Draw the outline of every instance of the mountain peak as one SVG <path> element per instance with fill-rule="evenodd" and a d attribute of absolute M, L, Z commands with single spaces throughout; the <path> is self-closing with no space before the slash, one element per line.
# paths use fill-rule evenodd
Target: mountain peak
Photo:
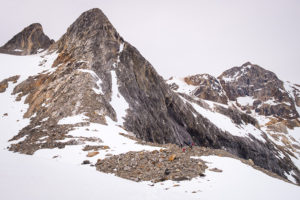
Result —
<path fill-rule="evenodd" d="M 240 78 L 246 79 L 244 78 L 251 78 L 251 76 L 262 76 L 259 78 L 264 79 L 275 79 L 279 81 L 279 80 L 275 73 L 272 72 L 256 64 L 252 64 L 251 62 L 247 62 L 238 67 L 233 67 L 223 72 L 218 78 L 219 79 L 223 79 L 226 81 L 233 81 Z"/>
<path fill-rule="evenodd" d="M 244 67 L 251 65 L 250 66 L 254 65 L 250 62 L 248 61 L 241 66 Z"/>
<path fill-rule="evenodd" d="M 250 97 L 256 100 L 256 104 L 254 105 L 254 109 L 256 113 L 267 116 L 273 115 L 279 117 L 287 119 L 294 119 L 299 117 L 294 105 L 293 100 L 285 89 L 284 82 L 279 79 L 276 74 L 272 72 L 257 65 L 248 62 L 239 67 L 234 67 L 224 72 L 218 77 L 228 97 L 231 101 L 235 101 L 239 98 Z M 270 103 L 263 103 L 268 102 Z"/>
<path fill-rule="evenodd" d="M 112 26 L 108 19 L 102 11 L 98 8 L 93 8 L 81 14 L 71 26 L 69 27 L 68 32 L 75 31 L 77 30 L 80 31 L 87 29 L 96 29 L 101 27 L 102 26 Z"/>
<path fill-rule="evenodd" d="M 85 49 L 94 49 L 94 50 L 99 48 L 99 42 L 105 39 L 105 40 L 124 41 L 119 35 L 113 26 L 103 12 L 98 8 L 93 8 L 81 14 L 75 21 L 67 30 L 67 31 L 53 47 L 56 50 L 60 52 L 64 50 L 68 50 L 69 51 L 75 48 L 80 47 L 80 48 L 85 47 Z"/>
<path fill-rule="evenodd" d="M 110 23 L 108 19 L 104 13 L 103 13 L 101 9 L 97 8 L 93 8 L 91 9 L 86 11 L 81 14 L 78 19 L 84 18 L 87 19 L 95 19 L 99 20 L 103 23 Z"/>
<path fill-rule="evenodd" d="M 35 54 L 42 50 L 44 50 L 48 48 L 54 41 L 50 40 L 48 36 L 44 34 L 42 26 L 40 23 L 33 23 L 24 29 L 5 44 L 4 46 L 0 47 L 0 53 L 4 53 L 18 55 L 26 55 Z"/>
<path fill-rule="evenodd" d="M 38 28 L 42 29 L 42 25 L 39 23 L 32 23 L 32 24 L 25 28 L 26 29 L 32 29 L 33 31 L 34 28 Z"/>

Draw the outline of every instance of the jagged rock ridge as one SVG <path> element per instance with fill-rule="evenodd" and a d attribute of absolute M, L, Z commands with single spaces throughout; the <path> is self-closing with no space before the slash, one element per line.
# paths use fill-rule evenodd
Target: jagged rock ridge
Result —
<path fill-rule="evenodd" d="M 48 36 L 44 34 L 43 30 L 42 25 L 38 23 L 34 23 L 25 28 L 19 33 L 16 35 L 4 45 L 0 48 L 0 53 L 4 53 L 16 55 L 26 55 L 35 54 L 48 48 L 55 41 L 51 40 L 50 40 Z"/>
<path fill-rule="evenodd" d="M 10 150 L 31 154 L 41 148 L 52 148 L 60 146 L 76 144 L 76 141 L 71 143 L 57 141 L 67 137 L 67 132 L 77 125 L 59 125 L 59 120 L 72 115 L 84 114 L 90 118 L 88 122 L 107 123 L 106 116 L 115 121 L 120 121 L 112 101 L 115 94 L 113 87 L 116 82 L 120 94 L 128 104 L 127 114 L 124 120 L 123 128 L 134 133 L 137 137 L 147 141 L 159 143 L 169 143 L 182 144 L 188 141 L 193 141 L 198 145 L 215 148 L 222 148 L 240 157 L 253 160 L 255 164 L 285 177 L 284 173 L 293 170 L 298 173 L 297 169 L 287 157 L 283 159 L 276 157 L 277 151 L 270 141 L 263 142 L 256 139 L 235 136 L 221 130 L 193 108 L 190 103 L 186 102 L 178 95 L 172 91 L 147 60 L 132 46 L 122 39 L 100 9 L 92 9 L 82 14 L 68 29 L 59 41 L 50 46 L 49 53 L 59 53 L 53 64 L 54 71 L 47 72 L 29 78 L 20 84 L 14 89 L 14 93 L 19 95 L 18 99 L 27 94 L 25 102 L 30 105 L 24 117 L 31 117 L 30 125 L 21 130 L 12 140 L 27 136 L 25 140 L 11 146 Z M 38 141 L 42 136 L 48 136 L 47 143 L 41 145 Z"/>

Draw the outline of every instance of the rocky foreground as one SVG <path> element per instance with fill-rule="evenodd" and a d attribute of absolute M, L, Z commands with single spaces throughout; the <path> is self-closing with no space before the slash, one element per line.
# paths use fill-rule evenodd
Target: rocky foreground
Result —
<path fill-rule="evenodd" d="M 96 166 L 98 170 L 107 173 L 113 173 L 120 177 L 136 181 L 146 181 L 159 182 L 167 180 L 172 180 L 176 181 L 189 180 L 196 177 L 204 176 L 204 172 L 207 167 L 203 161 L 198 159 L 193 159 L 189 157 L 193 153 L 189 152 L 183 152 L 179 149 L 175 147 L 171 149 L 161 149 L 160 151 L 156 150 L 151 152 L 144 151 L 136 152 L 129 152 L 125 154 L 115 155 L 103 160 L 98 160 Z"/>
<path fill-rule="evenodd" d="M 102 172 L 115 174 L 117 176 L 138 182 L 141 181 L 150 181 L 154 183 L 160 182 L 168 180 L 177 181 L 190 180 L 197 177 L 201 177 L 205 176 L 206 170 L 212 171 L 218 173 L 222 173 L 222 169 L 214 168 L 208 168 L 205 161 L 201 160 L 201 156 L 206 156 L 215 155 L 223 157 L 229 157 L 237 159 L 244 163 L 273 177 L 288 182 L 288 180 L 284 179 L 277 175 L 255 165 L 251 159 L 247 160 L 239 158 L 223 150 L 219 150 L 196 146 L 192 148 L 188 147 L 177 147 L 179 146 L 168 144 L 170 145 L 164 145 L 163 149 L 151 151 L 142 151 L 136 152 L 132 151 L 124 154 L 116 155 L 108 155 L 108 157 L 104 159 L 98 159 L 96 166 L 97 170 Z M 82 164 L 90 164 L 88 162 L 84 163 Z"/>

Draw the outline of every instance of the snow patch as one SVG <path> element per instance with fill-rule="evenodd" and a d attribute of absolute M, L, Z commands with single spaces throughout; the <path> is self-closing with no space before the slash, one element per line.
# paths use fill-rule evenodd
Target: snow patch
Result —
<path fill-rule="evenodd" d="M 88 73 L 96 80 L 96 84 L 98 88 L 93 88 L 93 91 L 97 94 L 102 94 L 103 96 L 102 86 L 101 88 L 102 81 L 99 77 L 94 71 L 85 69 L 79 69 L 80 72 Z"/>
<path fill-rule="evenodd" d="M 287 178 L 287 179 L 296 184 L 297 183 L 296 179 L 292 176 L 293 174 L 293 172 L 292 172 L 289 174 L 285 172 L 284 173 Z"/>
<path fill-rule="evenodd" d="M 238 70 L 237 73 L 236 71 L 234 75 L 230 77 L 231 76 L 225 76 L 221 78 L 226 82 L 232 82 L 236 80 L 240 72 Z"/>
<path fill-rule="evenodd" d="M 46 139 L 50 136 L 42 136 L 44 137 L 40 137 L 39 140 L 41 141 Z"/>
<path fill-rule="evenodd" d="M 194 103 L 190 102 L 183 98 L 182 99 L 182 100 L 191 104 L 197 112 L 209 120 L 218 127 L 222 130 L 227 132 L 233 135 L 241 137 L 249 137 L 249 135 L 251 135 L 260 140 L 264 142 L 265 142 L 264 138 L 261 136 L 262 132 L 254 126 L 251 124 L 242 124 L 238 126 L 228 117 L 222 114 L 205 109 L 198 105 Z"/>
<path fill-rule="evenodd" d="M 243 97 L 239 97 L 237 98 L 237 102 L 242 106 L 252 106 L 254 101 L 253 97 L 247 96 Z"/>
<path fill-rule="evenodd" d="M 10 141 L 9 144 L 11 145 L 12 144 L 16 144 L 23 141 L 27 138 L 27 135 L 25 135 L 20 138 L 16 140 Z"/>
<path fill-rule="evenodd" d="M 81 60 L 77 61 L 77 63 L 89 63 L 89 62 L 84 60 Z"/>
<path fill-rule="evenodd" d="M 44 118 L 39 122 L 44 122 L 48 120 L 50 118 L 48 117 Z"/>
<path fill-rule="evenodd" d="M 290 97 L 295 101 L 296 97 L 294 93 L 294 89 L 295 90 L 294 88 L 297 88 L 300 90 L 300 88 L 293 84 L 288 81 L 285 81 L 284 83 L 284 87 Z M 300 116 L 300 107 L 299 107 L 295 104 L 296 111 L 297 111 Z M 297 91 L 296 94 L 297 96 Z"/>
<path fill-rule="evenodd" d="M 292 83 L 291 83 L 288 81 L 284 81 L 284 87 L 288 94 L 293 100 L 294 98 L 293 89 L 294 91 L 293 87 Z"/>
<path fill-rule="evenodd" d="M 119 54 L 123 51 L 124 47 L 124 43 L 121 43 L 119 49 Z"/>
<path fill-rule="evenodd" d="M 58 54 L 57 52 L 54 52 L 50 54 L 47 54 L 47 51 L 46 53 L 42 53 L 42 55 L 38 54 L 36 55 L 40 55 L 40 59 L 42 56 L 44 61 L 45 61 L 42 65 L 43 69 L 45 73 L 50 73 L 54 72 L 57 68 L 52 67 L 52 66 L 54 62 L 57 58 Z"/>
<path fill-rule="evenodd" d="M 270 98 L 272 99 L 268 99 L 268 100 L 263 102 L 263 104 L 276 105 L 277 105 L 279 104 L 275 102 L 277 101 L 273 98 L 275 97 Z"/>
<path fill-rule="evenodd" d="M 60 122 L 56 123 L 59 125 L 68 124 L 74 124 L 84 122 L 86 122 L 88 118 L 89 117 L 85 116 L 83 113 L 78 115 L 72 116 L 71 116 L 64 118 L 58 121 Z"/>
<path fill-rule="evenodd" d="M 119 92 L 118 85 L 118 81 L 116 73 L 113 69 L 111 72 L 112 82 L 112 95 L 110 104 L 114 109 L 116 113 L 117 117 L 117 121 L 121 126 L 124 122 L 124 119 L 122 119 L 126 116 L 127 112 L 126 110 L 129 108 L 129 105 L 122 95 Z"/>
<path fill-rule="evenodd" d="M 222 77 L 222 79 L 226 82 L 232 82 L 236 80 L 240 77 L 246 74 L 252 66 L 250 65 L 246 65 L 248 66 L 243 66 L 241 69 L 241 70 L 236 71 L 233 76 L 227 75 Z"/>
<path fill-rule="evenodd" d="M 124 43 L 120 43 L 119 50 L 117 58 L 117 63 L 116 61 L 113 65 L 114 68 L 118 67 L 118 65 L 120 62 L 120 56 L 124 48 Z"/>
<path fill-rule="evenodd" d="M 168 84 L 170 85 L 174 83 L 178 86 L 178 90 L 177 88 L 176 92 L 181 93 L 189 94 L 191 95 L 196 88 L 197 90 L 197 86 L 190 85 L 185 82 L 184 79 L 185 78 L 177 78 L 173 77 L 172 79 L 167 81 L 167 85 Z"/>

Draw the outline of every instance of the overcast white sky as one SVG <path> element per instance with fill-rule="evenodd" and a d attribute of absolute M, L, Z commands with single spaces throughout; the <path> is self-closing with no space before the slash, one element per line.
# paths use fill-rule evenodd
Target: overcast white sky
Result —
<path fill-rule="evenodd" d="M 230 67 L 239 66 L 247 61 L 257 64 L 276 73 L 280 78 L 300 84 L 300 0 L 173 0 L 47 0 L 0 0 L 0 42 L 1 46 L 13 36 L 31 23 L 38 22 L 43 25 L 45 33 L 51 38 L 58 40 L 72 22 L 83 12 L 94 7 L 101 8 L 124 39 L 136 47 L 164 78 L 172 76 L 185 76 L 190 74 L 207 73 L 217 76 Z"/>

